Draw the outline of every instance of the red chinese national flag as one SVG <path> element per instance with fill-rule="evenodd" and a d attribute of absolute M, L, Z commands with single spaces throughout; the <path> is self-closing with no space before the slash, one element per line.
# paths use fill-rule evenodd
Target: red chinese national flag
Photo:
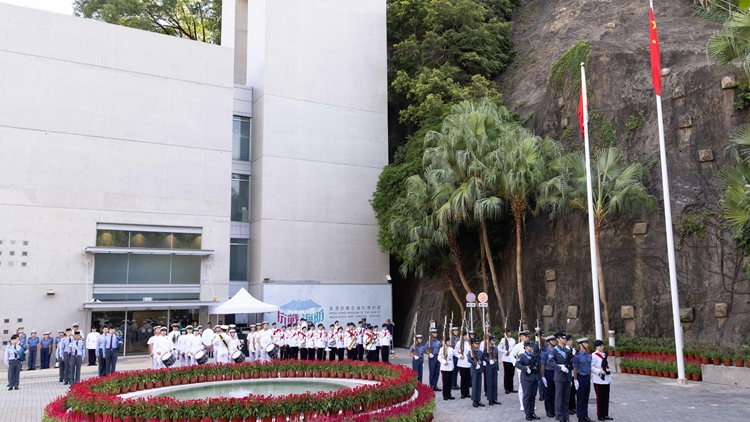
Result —
<path fill-rule="evenodd" d="M 585 127 L 587 123 L 588 119 L 587 106 L 588 106 L 587 99 L 584 93 L 583 87 L 582 85 L 581 92 L 579 102 L 578 114 L 579 118 L 579 123 L 582 137 L 585 137 Z"/>
<path fill-rule="evenodd" d="M 657 96 L 661 96 L 661 75 L 660 56 L 660 52 L 657 29 L 653 9 L 652 7 L 650 10 L 650 20 L 649 24 L 650 32 L 650 53 L 652 76 L 654 88 Z"/>

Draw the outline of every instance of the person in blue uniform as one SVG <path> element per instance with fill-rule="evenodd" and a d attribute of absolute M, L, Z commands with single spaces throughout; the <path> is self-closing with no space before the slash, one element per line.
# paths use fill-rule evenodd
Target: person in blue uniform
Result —
<path fill-rule="evenodd" d="M 442 342 L 437 339 L 437 328 L 430 328 L 430 338 L 428 341 L 427 349 L 428 359 L 429 384 L 433 389 L 435 391 L 443 391 L 438 387 L 438 383 L 440 375 L 440 363 L 437 358 L 437 354 L 442 346 Z"/>
<path fill-rule="evenodd" d="M 547 417 L 551 418 L 555 417 L 555 393 L 554 370 L 546 370 L 546 363 L 548 359 L 550 351 L 557 345 L 557 341 L 554 335 L 550 335 L 545 338 L 547 345 L 546 349 L 542 352 L 540 369 L 541 375 L 541 382 L 545 387 L 544 400 L 544 404 Z"/>
<path fill-rule="evenodd" d="M 573 373 L 574 385 L 577 391 L 576 412 L 579 422 L 591 422 L 588 416 L 588 405 L 591 386 L 591 376 L 592 356 L 589 352 L 588 347 L 588 338 L 583 337 L 577 340 L 579 349 L 578 353 L 574 356 L 572 364 L 574 369 Z"/>
<path fill-rule="evenodd" d="M 502 359 L 499 355 L 499 350 L 496 344 L 497 338 L 493 335 L 489 335 L 490 345 L 485 354 L 485 373 L 486 395 L 489 405 L 501 404 L 498 400 L 498 385 L 499 363 L 498 359 Z"/>
<path fill-rule="evenodd" d="M 27 335 L 24 332 L 24 327 L 22 326 L 17 327 L 18 344 L 21 346 L 26 346 L 27 339 Z"/>
<path fill-rule="evenodd" d="M 566 335 L 564 331 L 558 331 L 555 335 L 558 342 L 557 346 L 551 349 L 547 359 L 545 371 L 553 371 L 555 384 L 555 419 L 559 421 L 564 421 L 569 422 L 569 402 L 572 377 L 571 371 L 572 367 L 572 357 L 570 360 L 571 351 L 565 347 Z"/>
<path fill-rule="evenodd" d="M 69 343 L 70 365 L 70 383 L 71 387 L 80 381 L 81 368 L 84 356 L 86 353 L 85 341 L 81 337 L 81 331 L 75 331 L 73 340 Z"/>
<path fill-rule="evenodd" d="M 423 377 L 423 366 L 424 364 L 423 357 L 426 349 L 424 345 L 422 345 L 422 340 L 423 336 L 419 333 L 416 337 L 417 342 L 416 345 L 412 345 L 409 350 L 409 356 L 412 357 L 412 367 L 417 373 L 417 379 L 421 384 Z"/>
<path fill-rule="evenodd" d="M 535 343 L 527 339 L 523 344 L 524 352 L 519 354 L 514 366 L 520 370 L 519 381 L 522 385 L 523 397 L 523 406 L 527 421 L 541 419 L 534 412 L 537 387 L 538 383 L 537 376 L 539 361 L 539 353 L 534 353 L 534 349 Z"/>
<path fill-rule="evenodd" d="M 67 327 L 66 332 L 66 336 L 60 344 L 62 350 L 60 351 L 62 362 L 64 363 L 63 376 L 63 385 L 69 385 L 70 381 L 70 370 L 71 366 L 70 362 L 69 347 L 70 344 L 73 340 L 73 330 Z"/>
<path fill-rule="evenodd" d="M 105 339 L 107 338 L 107 334 L 108 329 L 105 327 L 102 334 L 97 338 L 96 350 L 95 351 L 97 359 L 98 367 L 98 376 L 107 376 L 106 356 L 106 352 Z"/>
<path fill-rule="evenodd" d="M 40 341 L 40 369 L 48 369 L 50 364 L 50 358 L 52 351 L 52 347 L 54 343 L 54 339 L 50 338 L 51 332 L 45 332 L 42 339 Z"/>
<path fill-rule="evenodd" d="M 116 334 L 116 330 L 114 326 L 110 325 L 108 334 L 105 338 L 105 348 L 106 370 L 106 374 L 111 374 L 116 372 L 116 367 L 118 356 L 118 352 L 119 348 L 123 343 L 122 339 Z"/>
<path fill-rule="evenodd" d="M 480 343 L 479 339 L 475 338 L 471 340 L 471 350 L 467 352 L 467 359 L 470 365 L 471 385 L 471 396 L 473 404 L 473 407 L 484 407 L 485 405 L 481 402 L 483 366 L 484 358 L 484 352 L 479 347 Z"/>
<path fill-rule="evenodd" d="M 64 344 L 66 341 L 65 330 L 60 330 L 59 335 L 55 340 L 55 357 L 58 369 L 59 369 L 59 382 L 63 382 L 65 374 L 65 363 L 63 357 Z"/>
<path fill-rule="evenodd" d="M 30 332 L 30 336 L 27 340 L 28 354 L 28 360 L 27 367 L 30 371 L 36 369 L 36 363 L 40 341 L 40 339 L 37 335 L 36 329 Z"/>
<path fill-rule="evenodd" d="M 452 390 L 459 390 L 458 380 L 459 370 L 457 363 L 458 363 L 458 357 L 454 355 L 453 360 L 452 380 L 451 387 Z M 457 327 L 451 327 L 451 335 L 450 346 L 455 350 L 460 341 L 460 338 Z"/>
<path fill-rule="evenodd" d="M 534 353 L 540 353 L 540 364 L 542 361 L 542 354 L 547 348 L 547 344 L 544 331 L 537 327 L 536 332 L 537 339 L 535 343 L 534 349 Z M 539 367 L 540 369 L 537 374 L 538 388 L 539 401 L 543 401 L 546 393 L 546 387 L 542 381 L 541 364 Z M 541 342 L 541 350 L 539 345 Z"/>
<path fill-rule="evenodd" d="M 4 362 L 8 371 L 8 390 L 19 390 L 20 375 L 23 357 L 25 352 L 23 347 L 19 343 L 19 338 L 17 334 L 11 336 L 10 344 L 6 348 L 4 356 Z"/>

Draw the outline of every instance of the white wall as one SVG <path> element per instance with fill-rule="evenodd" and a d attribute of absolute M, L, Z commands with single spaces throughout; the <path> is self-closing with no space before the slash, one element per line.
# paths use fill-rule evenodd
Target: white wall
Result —
<path fill-rule="evenodd" d="M 377 224 L 369 201 L 383 166 L 387 164 L 387 83 L 385 2 L 378 0 L 335 0 L 312 2 L 304 0 L 250 0 L 248 6 L 248 82 L 254 93 L 253 116 L 251 250 L 251 286 L 266 278 L 274 280 L 312 280 L 330 283 L 364 283 L 383 282 L 388 270 L 388 256 L 380 252 L 377 243 Z M 257 286 L 252 293 L 260 294 Z"/>
<path fill-rule="evenodd" d="M 233 50 L 220 47 L 58 14 L 0 4 L 0 193 L 0 287 L 0 319 L 9 318 L 14 330 L 16 318 L 23 318 L 26 329 L 55 330 L 76 321 L 85 324 L 81 304 L 90 299 L 94 257 L 84 254 L 84 247 L 95 245 L 96 222 L 203 227 L 203 248 L 217 251 L 212 259 L 204 259 L 201 300 L 222 299 L 228 296 L 229 234 L 233 67 Z M 11 251 L 28 251 L 25 268 L 17 255 L 12 268 L 8 266 Z M 45 296 L 50 287 L 57 292 L 52 298 Z M 22 249 L 23 240 L 30 243 Z"/>

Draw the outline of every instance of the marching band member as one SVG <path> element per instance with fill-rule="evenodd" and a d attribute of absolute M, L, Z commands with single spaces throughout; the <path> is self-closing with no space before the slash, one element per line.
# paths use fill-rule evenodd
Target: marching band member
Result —
<path fill-rule="evenodd" d="M 177 344 L 180 336 L 179 325 L 180 324 L 174 323 L 171 326 L 172 330 L 167 337 L 169 341 L 170 350 L 175 358 L 179 357 L 179 354 Z M 176 367 L 180 366 L 181 362 L 179 359 L 176 361 L 180 363 L 172 366 Z"/>
<path fill-rule="evenodd" d="M 307 337 L 307 325 L 301 325 L 300 329 L 297 333 L 298 345 L 300 353 L 300 360 L 308 360 Z"/>
<path fill-rule="evenodd" d="M 357 332 L 357 360 L 362 361 L 364 360 L 364 349 L 363 345 L 364 337 L 366 330 L 364 326 L 364 323 L 361 319 L 358 323 Z"/>
<path fill-rule="evenodd" d="M 180 333 L 176 341 L 173 352 L 176 358 L 177 358 L 178 366 L 187 366 L 185 351 L 186 335 L 186 330 L 187 329 L 183 328 Z"/>
<path fill-rule="evenodd" d="M 336 329 L 334 324 L 331 324 L 329 328 L 331 330 L 327 334 L 328 341 L 327 345 L 327 349 L 329 353 L 329 361 L 334 361 L 337 354 L 336 347 Z"/>
<path fill-rule="evenodd" d="M 316 359 L 316 331 L 314 326 L 309 325 L 307 335 L 307 348 L 308 360 L 312 361 Z"/>
<path fill-rule="evenodd" d="M 387 329 L 387 323 L 382 323 L 382 329 L 379 335 L 380 357 L 382 362 L 387 363 L 389 362 L 389 353 L 390 345 L 392 340 L 392 336 L 391 332 Z"/>
<path fill-rule="evenodd" d="M 187 329 L 188 335 L 187 333 L 186 343 L 187 365 L 190 366 L 198 365 L 196 361 L 195 356 L 198 352 L 203 351 L 205 346 L 202 340 L 202 336 L 193 334 L 192 335 L 193 327 L 188 325 Z"/>
<path fill-rule="evenodd" d="M 259 359 L 260 362 L 266 362 L 271 361 L 266 351 L 266 347 L 273 342 L 273 332 L 269 328 L 269 323 L 265 320 L 262 325 L 262 330 L 258 333 L 259 347 L 260 358 Z"/>
<path fill-rule="evenodd" d="M 327 339 L 328 335 L 323 324 L 319 322 L 317 331 L 315 334 L 316 359 L 316 360 L 321 361 L 325 360 L 325 350 L 327 346 Z"/>
<path fill-rule="evenodd" d="M 169 339 L 167 336 L 167 327 L 160 327 L 160 335 L 156 339 L 153 345 L 154 357 L 156 361 L 157 368 L 164 368 L 165 366 L 162 360 L 162 358 L 166 353 L 170 352 L 172 347 Z"/>
<path fill-rule="evenodd" d="M 151 358 L 151 364 L 150 369 L 155 369 L 159 368 L 157 360 L 161 360 L 156 358 L 156 351 L 154 350 L 157 339 L 160 334 L 160 326 L 155 326 L 151 336 L 148 340 L 147 343 L 149 351 L 149 355 Z"/>
<path fill-rule="evenodd" d="M 298 325 L 297 324 L 291 325 L 287 331 L 287 341 L 289 349 L 289 358 L 295 360 L 299 359 L 299 350 Z"/>
<path fill-rule="evenodd" d="M 367 358 L 367 362 L 377 362 L 377 350 L 376 346 L 377 340 L 377 335 L 373 331 L 373 326 L 368 324 L 364 336 L 364 349 Z"/>
<path fill-rule="evenodd" d="M 372 325 L 373 330 L 373 334 L 375 338 L 374 344 L 375 348 L 375 352 L 373 355 L 373 362 L 379 362 L 380 345 L 379 340 L 379 333 L 378 326 L 376 325 Z"/>
<path fill-rule="evenodd" d="M 339 326 L 335 335 L 336 343 L 336 354 L 339 361 L 344 361 L 344 343 L 343 326 Z"/>
<path fill-rule="evenodd" d="M 236 329 L 232 328 L 231 328 L 229 332 L 230 337 L 229 346 L 229 354 L 230 358 L 236 351 L 240 349 L 240 341 L 237 336 L 236 331 Z M 233 360 L 230 359 L 230 363 L 233 363 Z"/>
<path fill-rule="evenodd" d="M 215 355 L 215 363 L 229 363 L 229 343 L 231 339 L 223 332 L 226 327 L 228 330 L 228 326 L 221 326 L 217 325 L 215 328 L 215 332 L 214 339 L 212 343 L 213 348 Z"/>
<path fill-rule="evenodd" d="M 358 336 L 355 328 L 355 324 L 350 321 L 347 325 L 347 329 L 344 334 L 344 342 L 347 349 L 347 359 L 352 360 L 357 360 L 357 351 L 358 353 L 357 344 L 357 338 Z"/>
<path fill-rule="evenodd" d="M 254 337 L 255 331 L 255 325 L 250 324 L 249 328 L 249 332 L 247 336 L 245 341 L 248 352 L 248 361 L 252 363 L 255 359 Z"/>

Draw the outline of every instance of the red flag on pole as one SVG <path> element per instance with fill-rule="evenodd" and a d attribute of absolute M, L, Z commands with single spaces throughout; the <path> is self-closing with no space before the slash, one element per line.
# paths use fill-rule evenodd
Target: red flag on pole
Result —
<path fill-rule="evenodd" d="M 653 9 L 651 6 L 650 13 L 650 20 L 649 24 L 650 32 L 650 53 L 652 76 L 654 88 L 657 96 L 661 96 L 661 77 L 660 52 L 658 34 Z"/>
<path fill-rule="evenodd" d="M 580 96 L 578 112 L 580 129 L 582 137 L 585 137 L 585 126 L 587 123 L 588 118 L 587 109 L 588 104 L 583 85 L 582 84 Z"/>

